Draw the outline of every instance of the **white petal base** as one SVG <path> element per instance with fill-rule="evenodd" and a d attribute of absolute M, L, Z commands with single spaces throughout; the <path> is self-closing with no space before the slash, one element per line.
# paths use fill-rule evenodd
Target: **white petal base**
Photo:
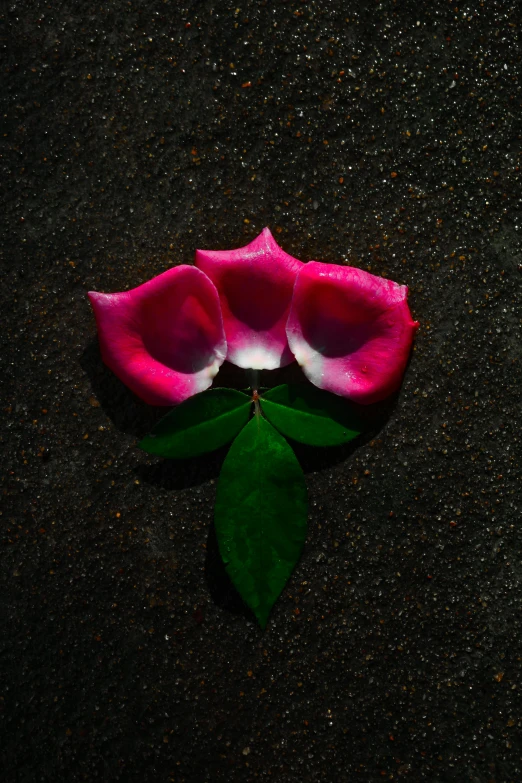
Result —
<path fill-rule="evenodd" d="M 281 367 L 281 353 L 273 351 L 261 346 L 250 346 L 242 349 L 229 350 L 228 361 L 237 366 L 244 369 L 267 370 L 277 369 Z"/>

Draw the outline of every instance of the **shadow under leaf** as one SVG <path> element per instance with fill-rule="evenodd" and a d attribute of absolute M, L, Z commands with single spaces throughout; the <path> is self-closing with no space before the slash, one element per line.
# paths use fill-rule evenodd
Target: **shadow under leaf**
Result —
<path fill-rule="evenodd" d="M 139 476 L 142 481 L 166 491 L 181 490 L 200 485 L 218 477 L 229 446 L 229 444 L 215 451 L 195 457 L 184 459 L 168 459 L 158 458 L 158 461 L 152 464 L 144 464 L 139 466 L 137 470 Z"/>
<path fill-rule="evenodd" d="M 287 438 L 294 451 L 305 474 L 311 473 L 335 466 L 347 460 L 363 445 L 375 438 L 388 421 L 397 405 L 399 396 L 397 392 L 381 402 L 366 406 L 356 404 L 347 401 L 347 405 L 351 406 L 356 417 L 363 425 L 363 431 L 353 440 L 346 444 L 337 446 L 309 446 Z"/>
<path fill-rule="evenodd" d="M 207 541 L 204 571 L 209 592 L 215 605 L 233 614 L 242 616 L 251 621 L 257 623 L 255 616 L 251 610 L 245 603 L 234 586 L 227 572 L 219 550 L 218 542 L 214 522 L 210 526 Z"/>

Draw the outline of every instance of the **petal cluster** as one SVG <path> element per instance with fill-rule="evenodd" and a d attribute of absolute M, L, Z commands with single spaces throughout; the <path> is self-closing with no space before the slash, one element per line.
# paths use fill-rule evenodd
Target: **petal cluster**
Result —
<path fill-rule="evenodd" d="M 280 249 L 267 228 L 254 240 L 244 248 L 228 251 L 196 250 L 196 266 L 181 265 L 130 291 L 112 294 L 88 293 L 97 321 L 102 357 L 115 374 L 146 402 L 157 405 L 174 405 L 209 387 L 225 358 L 241 368 L 276 369 L 297 360 L 308 379 L 318 387 L 367 405 L 382 399 L 399 389 L 417 324 L 412 320 L 407 301 L 407 288 L 356 268 L 310 261 L 305 264 Z"/>

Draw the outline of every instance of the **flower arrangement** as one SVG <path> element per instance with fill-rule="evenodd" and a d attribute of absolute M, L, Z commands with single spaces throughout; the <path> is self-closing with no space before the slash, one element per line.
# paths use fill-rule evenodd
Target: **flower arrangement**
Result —
<path fill-rule="evenodd" d="M 96 318 L 103 362 L 139 397 L 151 405 L 175 406 L 140 444 L 141 449 L 158 456 L 180 459 L 208 452 L 233 441 L 220 473 L 215 508 L 215 522 L 220 552 L 230 577 L 264 629 L 271 609 L 299 558 L 306 534 L 307 496 L 303 472 L 286 438 L 315 446 L 341 445 L 356 437 L 363 428 L 350 402 L 366 405 L 383 400 L 400 387 L 416 328 L 407 303 L 407 287 L 352 267 L 315 262 L 304 263 L 281 250 L 267 228 L 246 247 L 229 251 L 196 250 L 195 265 L 179 265 L 126 293 L 88 293 Z M 259 389 L 256 379 L 259 370 L 282 368 L 297 360 L 310 384 L 284 385 L 268 390 Z M 210 387 L 224 360 L 251 372 L 251 392 Z"/>

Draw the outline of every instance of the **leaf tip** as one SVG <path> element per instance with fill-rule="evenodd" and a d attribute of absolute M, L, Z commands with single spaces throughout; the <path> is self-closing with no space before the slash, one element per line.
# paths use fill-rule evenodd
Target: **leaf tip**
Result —
<path fill-rule="evenodd" d="M 273 607 L 273 602 L 268 606 L 259 605 L 253 609 L 253 611 L 260 627 L 262 631 L 266 630 L 272 607 Z"/>

